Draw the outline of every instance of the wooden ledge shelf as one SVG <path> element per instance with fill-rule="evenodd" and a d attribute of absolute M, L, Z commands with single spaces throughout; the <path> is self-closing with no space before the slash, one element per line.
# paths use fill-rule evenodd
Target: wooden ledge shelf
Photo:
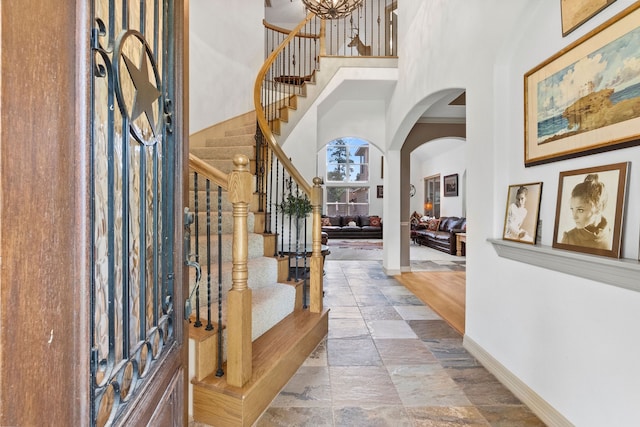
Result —
<path fill-rule="evenodd" d="M 543 245 L 530 245 L 498 239 L 487 239 L 493 246 L 497 254 L 501 257 L 556 271 L 592 280 L 638 292 L 640 292 L 640 261 L 629 259 L 617 259 L 585 254 L 557 249 Z"/>

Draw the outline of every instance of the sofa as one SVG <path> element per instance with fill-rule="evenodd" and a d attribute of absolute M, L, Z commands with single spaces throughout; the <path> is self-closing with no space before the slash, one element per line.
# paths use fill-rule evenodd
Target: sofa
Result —
<path fill-rule="evenodd" d="M 425 222 L 420 222 L 412 226 L 412 238 L 415 243 L 442 251 L 452 255 L 456 255 L 456 233 L 461 233 L 466 232 L 466 218 L 453 216 L 451 217 L 443 217 L 430 219 Z"/>
<path fill-rule="evenodd" d="M 379 216 L 330 216 L 322 215 L 322 232 L 327 233 L 329 239 L 349 238 L 350 239 L 382 239 L 382 222 Z"/>

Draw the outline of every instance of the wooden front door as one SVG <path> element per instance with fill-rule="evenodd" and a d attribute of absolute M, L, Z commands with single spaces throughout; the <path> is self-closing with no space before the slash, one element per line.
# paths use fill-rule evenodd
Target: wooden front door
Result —
<path fill-rule="evenodd" d="M 184 18 L 183 0 L 71 0 L 67 1 L 1 0 L 0 9 L 0 426 L 89 426 L 118 425 L 185 426 L 186 350 L 181 302 L 185 293 L 182 264 L 183 166 L 186 138 L 182 73 Z"/>
<path fill-rule="evenodd" d="M 92 0 L 91 28 L 92 70 L 90 93 L 91 105 L 91 183 L 92 275 L 90 329 L 91 335 L 91 424 L 96 426 L 115 425 L 182 425 L 184 421 L 186 350 L 178 301 L 182 300 L 181 286 L 182 244 L 176 233 L 182 225 L 181 175 L 182 141 L 174 128 L 176 98 L 176 61 L 178 45 L 174 35 L 176 11 L 174 0 Z"/>

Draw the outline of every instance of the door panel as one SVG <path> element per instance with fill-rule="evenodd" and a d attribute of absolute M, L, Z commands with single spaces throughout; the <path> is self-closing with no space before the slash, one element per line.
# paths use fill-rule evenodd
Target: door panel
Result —
<path fill-rule="evenodd" d="M 171 120 L 176 93 L 175 70 L 174 2 L 170 0 L 93 0 L 92 32 L 93 72 L 91 90 L 92 114 L 92 179 L 93 269 L 91 301 L 92 425 L 103 426 L 124 424 L 126 420 L 173 419 L 182 421 L 183 405 L 184 347 L 181 332 L 175 330 L 183 326 L 173 302 L 180 296 L 180 261 L 174 254 L 181 251 L 176 223 L 180 221 L 181 175 L 177 169 L 182 151 Z"/>

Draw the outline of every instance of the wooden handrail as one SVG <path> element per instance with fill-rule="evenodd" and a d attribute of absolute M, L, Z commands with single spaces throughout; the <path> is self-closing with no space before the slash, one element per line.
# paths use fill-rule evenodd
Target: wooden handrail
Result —
<path fill-rule="evenodd" d="M 291 33 L 293 31 L 288 29 L 274 25 L 269 23 L 265 20 L 263 18 L 263 24 L 265 28 L 279 33 L 287 35 Z M 301 32 L 297 34 L 297 37 L 306 38 L 311 38 L 316 39 L 320 37 L 320 35 L 319 34 L 315 34 L 303 33 Z"/>
<path fill-rule="evenodd" d="M 254 89 L 254 102 L 258 124 L 264 139 L 283 167 L 297 184 L 297 189 L 303 191 L 309 197 L 312 207 L 312 251 L 309 269 L 310 311 L 314 313 L 321 313 L 323 309 L 323 258 L 321 252 L 321 214 L 323 202 L 322 197 L 322 179 L 315 176 L 313 185 L 307 182 L 284 152 L 276 139 L 268 122 L 266 113 L 262 104 L 261 93 L 267 74 L 277 59 L 299 34 L 302 28 L 311 20 L 315 18 L 314 13 L 309 13 L 287 36 L 275 50 L 270 54 L 258 73 Z"/>
<path fill-rule="evenodd" d="M 316 16 L 312 13 L 309 13 L 304 20 L 300 22 L 296 28 L 294 28 L 278 47 L 269 56 L 258 73 L 254 88 L 254 103 L 258 124 L 263 134 L 265 139 L 284 167 L 307 195 L 311 196 L 312 187 L 295 167 L 277 142 L 267 121 L 264 109 L 261 100 L 261 94 L 262 84 L 265 78 L 267 72 L 277 57 L 289 43 L 311 19 Z"/>
<path fill-rule="evenodd" d="M 228 189 L 228 175 L 211 166 L 193 154 L 189 153 L 189 167 L 193 169 L 196 172 L 202 175 L 207 178 L 212 182 L 226 190 Z"/>

